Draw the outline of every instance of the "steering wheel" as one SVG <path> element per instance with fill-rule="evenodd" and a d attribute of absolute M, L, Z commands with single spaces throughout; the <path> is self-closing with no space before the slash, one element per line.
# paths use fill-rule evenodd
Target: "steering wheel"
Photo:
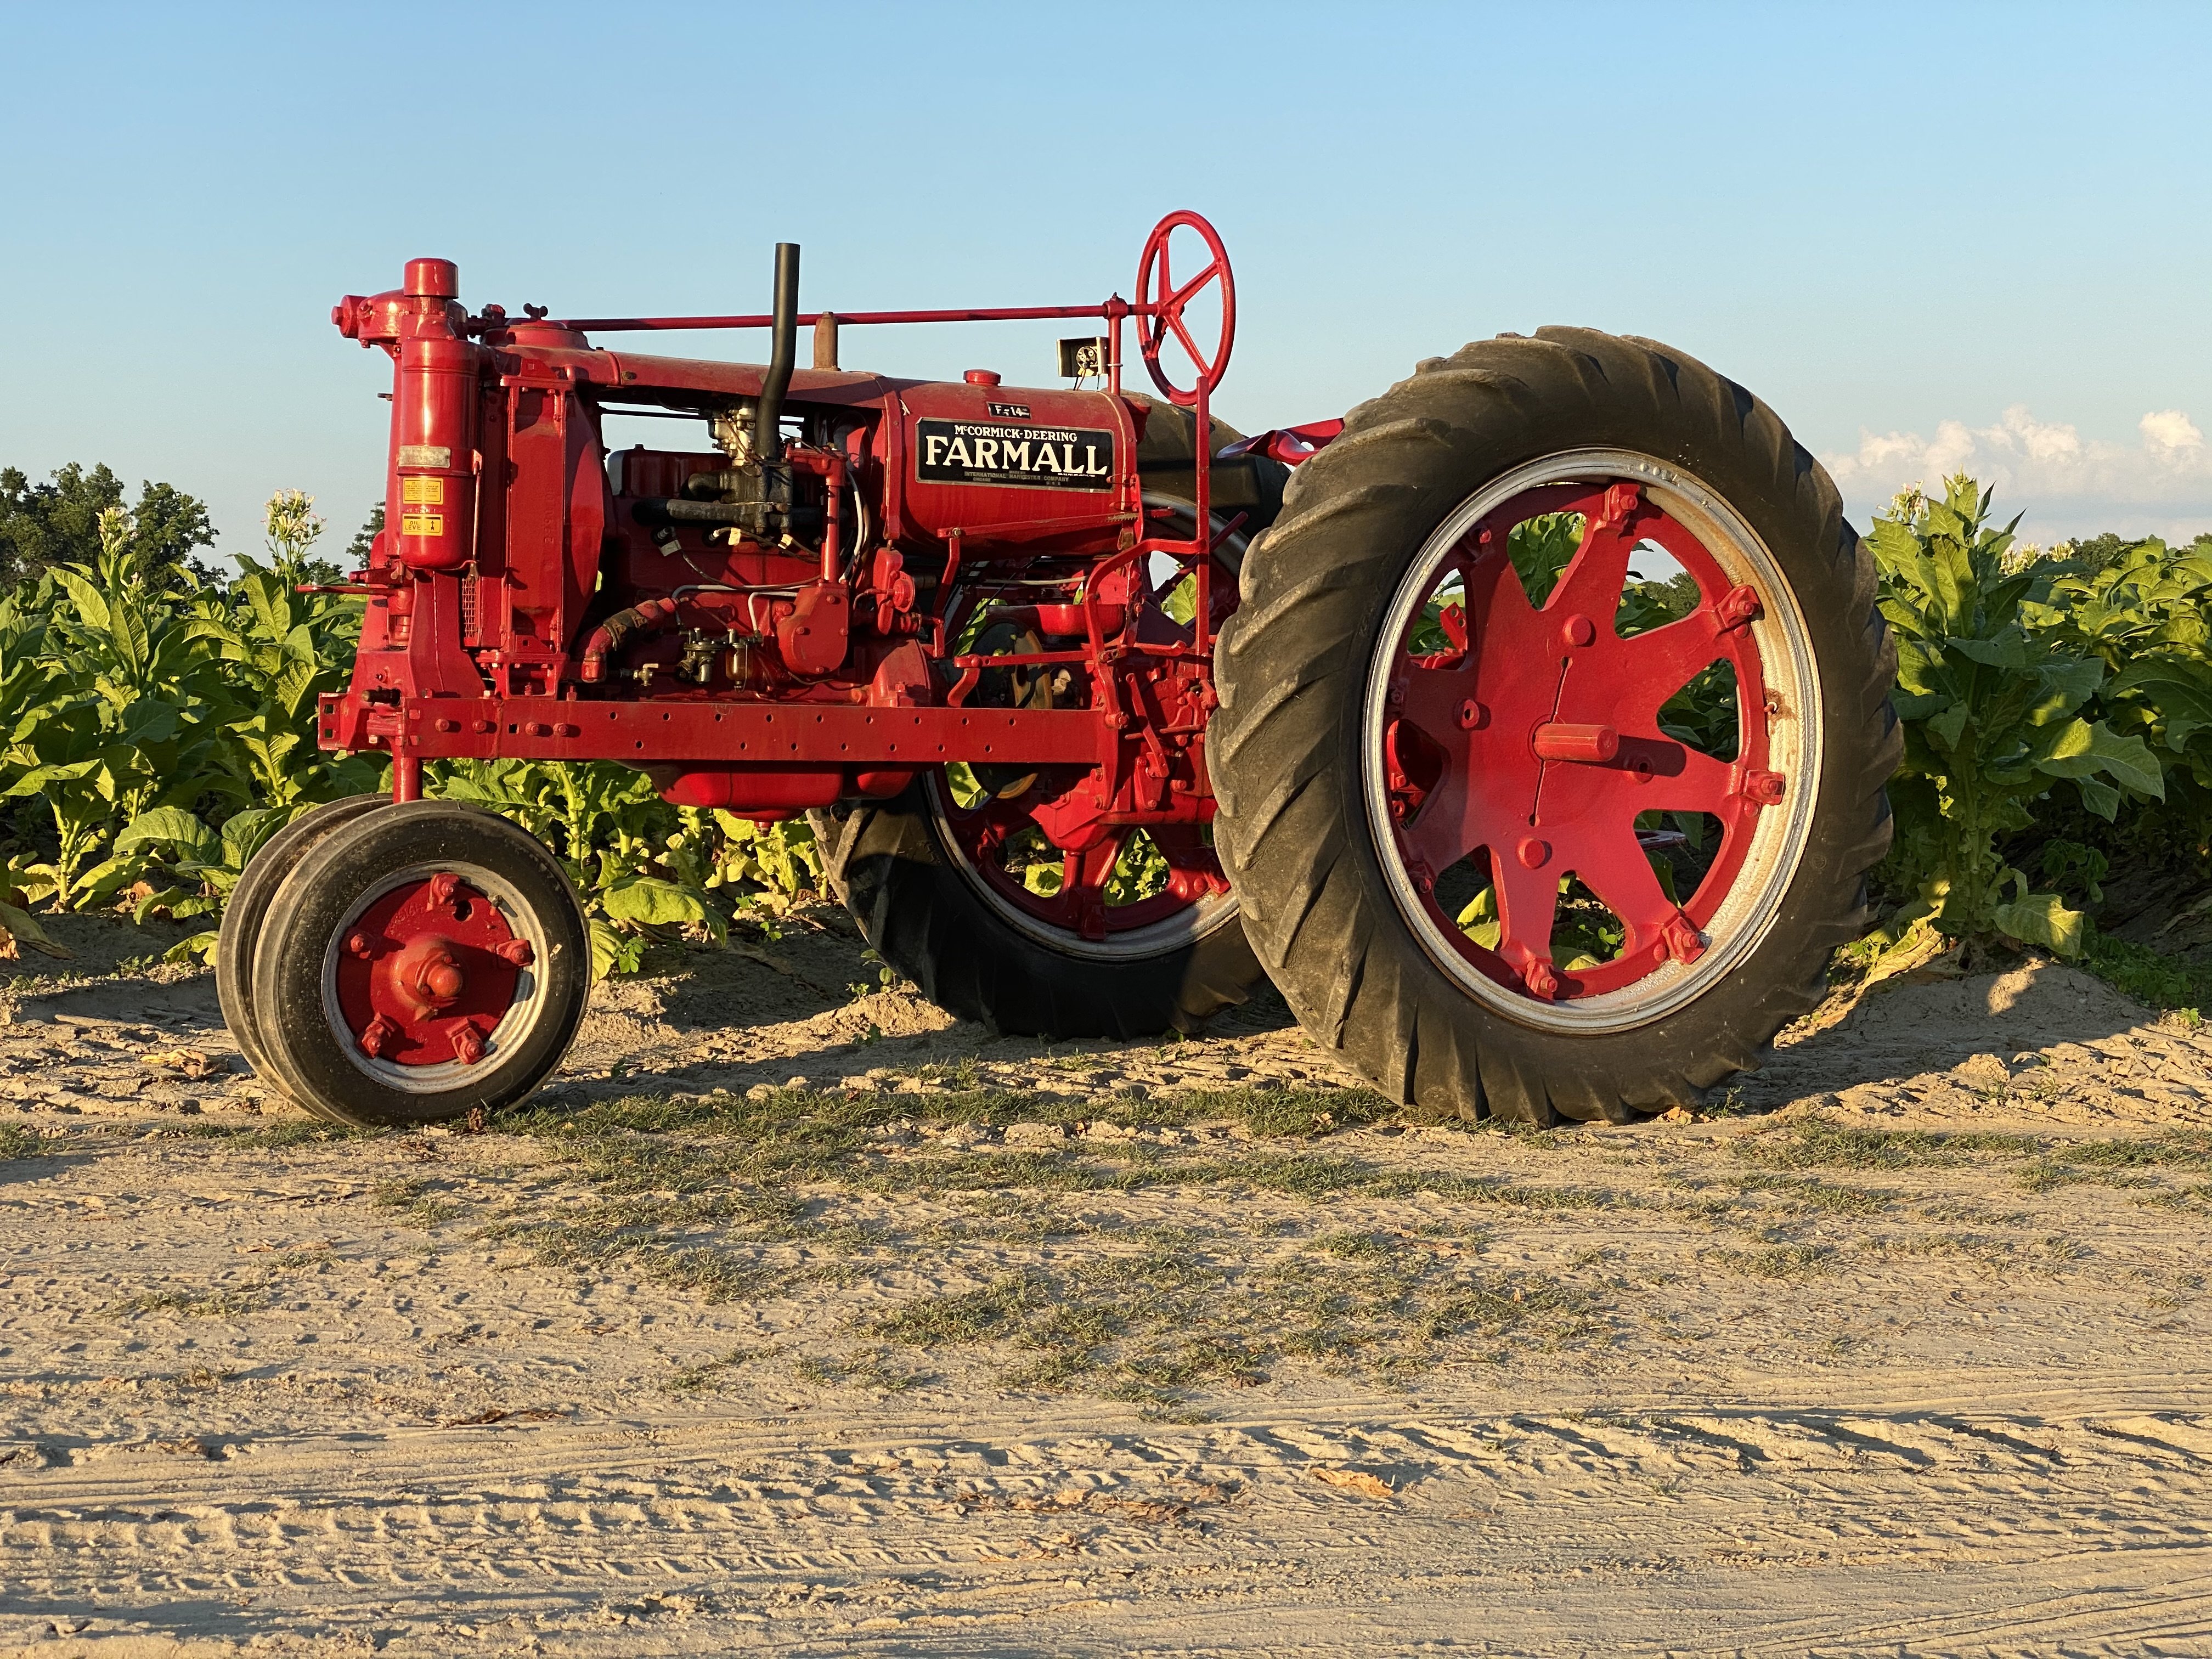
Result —
<path fill-rule="evenodd" d="M 1175 405 L 1190 407 L 1218 385 L 1229 362 L 1235 331 L 1235 287 L 1229 259 L 1220 236 L 1206 219 L 1194 211 L 1177 210 L 1163 218 L 1151 233 L 1141 255 L 1136 287 L 1139 343 L 1144 362 L 1156 386 Z M 1211 284 L 1218 283 L 1221 318 L 1219 338 L 1211 356 L 1201 349 L 1183 324 L 1183 312 Z M 1199 273 L 1178 286 L 1170 271 L 1169 245 L 1172 232 L 1185 226 L 1194 229 L 1204 239 L 1211 259 Z M 1161 349 L 1172 336 L 1198 371 L 1195 383 L 1188 390 L 1177 388 L 1169 379 L 1159 361 Z"/>

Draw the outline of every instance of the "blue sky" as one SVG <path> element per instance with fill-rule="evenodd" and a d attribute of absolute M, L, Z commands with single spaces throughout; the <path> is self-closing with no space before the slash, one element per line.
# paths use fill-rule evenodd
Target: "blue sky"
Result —
<path fill-rule="evenodd" d="M 1752 386 L 1834 468 L 1859 519 L 1901 483 L 1964 464 L 1994 482 L 2028 535 L 2212 528 L 2212 168 L 2201 90 L 2212 61 L 2212 8 L 2119 5 L 956 5 L 58 6 L 0 1 L 0 460 L 37 474 L 78 459 L 177 483 L 211 501 L 225 550 L 258 548 L 258 503 L 277 486 L 307 488 L 343 533 L 378 493 L 387 371 L 328 325 L 336 297 L 392 286 L 410 255 L 458 259 L 466 299 L 579 313 L 764 309 L 772 242 L 801 241 L 809 307 L 1069 303 L 1130 289 L 1142 235 L 1163 210 L 1194 206 L 1223 229 L 1238 274 L 1241 329 L 1220 410 L 1248 428 L 1333 415 L 1467 339 L 1562 321 L 1663 338 Z M 1012 383 L 1050 381 L 1051 326 L 854 331 L 848 363 L 923 375 L 994 366 Z M 751 337 L 720 336 L 670 349 L 745 356 Z"/>

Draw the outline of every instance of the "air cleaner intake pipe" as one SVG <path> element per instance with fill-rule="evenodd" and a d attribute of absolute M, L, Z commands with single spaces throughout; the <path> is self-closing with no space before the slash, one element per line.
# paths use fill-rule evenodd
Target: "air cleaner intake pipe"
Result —
<path fill-rule="evenodd" d="M 773 343 L 771 362 L 757 405 L 754 450 L 763 465 L 771 465 L 781 456 L 779 424 L 781 408 L 795 365 L 799 256 L 799 245 L 779 242 L 775 248 L 775 269 L 773 306 Z"/>

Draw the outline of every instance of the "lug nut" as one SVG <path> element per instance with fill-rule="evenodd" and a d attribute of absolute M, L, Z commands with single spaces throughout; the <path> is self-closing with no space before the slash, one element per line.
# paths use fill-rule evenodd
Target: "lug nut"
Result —
<path fill-rule="evenodd" d="M 1560 988 L 1560 981 L 1552 963 L 1536 959 L 1529 963 L 1522 969 L 1522 976 L 1525 987 L 1533 996 L 1547 1000 L 1556 999 Z"/>
<path fill-rule="evenodd" d="M 473 1065 L 482 1059 L 486 1050 L 483 1038 L 471 1024 L 464 1019 L 454 1028 L 452 1036 L 452 1043 L 455 1057 L 465 1065 Z"/>
<path fill-rule="evenodd" d="M 459 878 L 451 872 L 441 872 L 432 875 L 428 884 L 428 901 L 432 908 L 452 908 L 459 883 Z"/>
<path fill-rule="evenodd" d="M 534 960 L 534 951 L 530 940 L 516 937 L 492 947 L 492 954 L 517 967 L 529 967 Z"/>
<path fill-rule="evenodd" d="M 366 960 L 373 955 L 373 943 L 365 933 L 357 932 L 348 937 L 345 948 L 352 956 Z"/>
<path fill-rule="evenodd" d="M 1763 605 L 1757 591 L 1747 585 L 1734 587 L 1717 603 L 1715 609 L 1716 619 L 1720 628 L 1725 631 L 1746 626 L 1762 614 Z"/>
<path fill-rule="evenodd" d="M 395 1038 L 401 1035 L 401 1029 L 386 1015 L 379 1012 L 358 1037 L 358 1045 L 363 1053 L 372 1058 L 381 1058 Z"/>
<path fill-rule="evenodd" d="M 1785 793 L 1787 781 L 1781 773 L 1764 770 L 1754 770 L 1746 774 L 1741 792 L 1746 799 L 1757 805 L 1770 805 L 1781 803 Z"/>
<path fill-rule="evenodd" d="M 1707 947 L 1704 938 L 1693 922 L 1683 913 L 1678 911 L 1665 925 L 1662 933 L 1662 955 L 1686 965 L 1692 963 L 1704 954 Z"/>

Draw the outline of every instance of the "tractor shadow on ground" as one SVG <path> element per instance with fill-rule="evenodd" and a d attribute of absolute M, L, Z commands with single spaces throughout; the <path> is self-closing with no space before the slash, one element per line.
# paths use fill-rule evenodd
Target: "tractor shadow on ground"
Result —
<path fill-rule="evenodd" d="M 2156 1023 L 2160 1016 L 2094 977 L 2054 961 L 2033 961 L 2004 972 L 1913 982 L 1891 981 L 1863 996 L 1844 1018 L 1822 1029 L 1785 1031 L 1764 1066 L 1737 1085 L 1739 1104 L 1755 1110 L 1864 1085 L 1894 1083 L 1993 1060 L 2008 1073 L 2030 1057 L 2069 1044 L 2093 1048 Z"/>

